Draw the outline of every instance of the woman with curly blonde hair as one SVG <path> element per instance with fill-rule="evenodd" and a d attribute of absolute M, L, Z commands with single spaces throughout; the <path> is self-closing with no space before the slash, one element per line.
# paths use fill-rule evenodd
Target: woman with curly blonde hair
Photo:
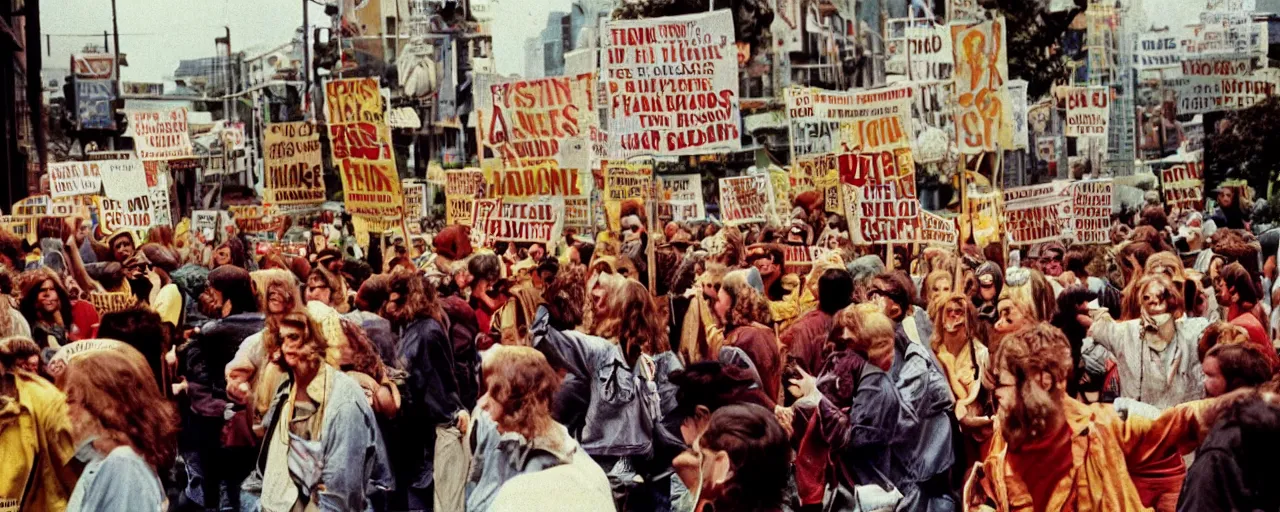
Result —
<path fill-rule="evenodd" d="M 178 418 L 175 408 L 160 392 L 146 359 L 134 349 L 123 346 L 117 349 L 97 351 L 78 358 L 69 358 L 66 369 L 59 375 L 58 385 L 66 395 L 67 412 L 77 444 L 88 443 L 93 459 L 85 468 L 68 502 L 68 511 L 125 510 L 162 510 L 167 499 L 157 472 L 167 469 L 175 455 Z"/>

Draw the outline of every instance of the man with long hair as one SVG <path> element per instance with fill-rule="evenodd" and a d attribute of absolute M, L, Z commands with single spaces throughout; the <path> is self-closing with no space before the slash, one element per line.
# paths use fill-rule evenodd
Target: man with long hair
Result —
<path fill-rule="evenodd" d="M 989 454 L 976 469 L 964 488 L 966 510 L 976 511 L 985 506 L 1008 510 L 1147 510 L 1129 473 L 1131 468 L 1194 450 L 1225 402 L 1198 401 L 1172 407 L 1153 420 L 1134 415 L 1122 420 L 1110 405 L 1086 405 L 1067 395 L 1066 388 L 1072 369 L 1069 343 L 1059 330 L 1046 324 L 1036 324 L 1005 338 L 996 350 L 988 370 L 998 404 L 997 419 Z"/>
<path fill-rule="evenodd" d="M 266 427 L 259 458 L 244 489 L 258 489 L 258 500 L 263 510 L 367 510 L 371 498 L 390 489 L 392 482 L 375 417 L 359 383 L 324 361 L 328 346 L 317 322 L 303 309 L 297 309 L 271 321 L 265 336 L 267 345 L 277 347 L 275 362 L 288 376 L 277 391 L 262 425 Z"/>
<path fill-rule="evenodd" d="M 382 308 L 381 316 L 391 321 L 393 328 L 401 334 L 397 360 L 398 366 L 408 374 L 402 397 L 401 413 L 403 430 L 415 434 L 404 437 L 395 452 L 400 458 L 395 465 L 397 469 L 397 486 L 404 495 L 409 510 L 432 510 L 437 497 L 447 491 L 449 500 L 455 502 L 460 499 L 465 469 L 464 465 L 443 466 L 436 463 L 442 434 L 446 434 L 444 441 L 450 448 L 466 434 L 470 417 L 460 398 L 460 387 L 454 372 L 454 350 L 445 329 L 446 317 L 436 298 L 435 288 L 423 277 L 414 273 L 399 271 L 391 275 L 388 297 Z M 451 489 L 440 489 L 444 485 L 449 485 Z"/>
<path fill-rule="evenodd" d="M 832 327 L 832 317 L 851 303 L 853 290 L 853 280 L 848 271 L 842 268 L 832 268 L 822 273 L 817 284 L 818 307 L 803 315 L 782 333 L 781 342 L 788 350 L 788 358 L 794 358 L 797 364 L 807 372 L 815 375 L 820 371 L 825 355 L 825 350 Z"/>

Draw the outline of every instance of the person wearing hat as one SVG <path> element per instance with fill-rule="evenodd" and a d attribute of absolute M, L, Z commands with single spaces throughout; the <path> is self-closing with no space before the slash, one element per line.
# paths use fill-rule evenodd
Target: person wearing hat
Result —
<path fill-rule="evenodd" d="M 466 259 L 473 251 L 469 236 L 469 228 L 461 225 L 451 225 L 441 230 L 433 239 L 432 243 L 436 257 L 432 260 L 434 269 L 427 269 L 427 274 L 438 273 L 447 273 L 455 261 Z"/>
<path fill-rule="evenodd" d="M 121 230 L 111 234 L 107 240 L 107 254 L 105 260 L 123 264 L 135 251 L 136 245 L 132 232 Z"/>

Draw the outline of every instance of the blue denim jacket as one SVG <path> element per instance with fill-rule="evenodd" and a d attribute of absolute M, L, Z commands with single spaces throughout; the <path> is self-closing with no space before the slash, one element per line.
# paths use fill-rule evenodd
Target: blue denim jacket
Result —
<path fill-rule="evenodd" d="M 363 390 L 355 380 L 334 369 L 331 395 L 325 399 L 328 403 L 322 422 L 320 439 L 324 449 L 324 463 L 321 480 L 324 490 L 319 493 L 318 507 L 324 511 L 373 511 L 368 497 L 393 490 L 394 482 L 385 447 L 372 410 L 369 406 Z M 261 492 L 262 476 L 266 462 L 265 448 L 267 443 L 280 441 L 272 438 L 272 429 L 268 429 L 267 437 L 262 442 L 264 451 L 251 474 L 243 481 L 242 490 L 256 497 Z M 263 419 L 263 425 L 272 425 L 288 398 L 293 379 L 289 376 L 281 384 Z"/>
<path fill-rule="evenodd" d="M 651 453 L 653 442 L 653 425 L 657 420 L 644 411 L 643 397 L 656 395 L 656 385 L 640 377 L 628 365 L 618 346 L 602 338 L 571 331 L 558 331 L 549 327 L 546 307 L 539 307 L 531 328 L 534 347 L 543 353 L 554 367 L 563 369 L 590 384 L 590 395 L 584 427 L 580 439 L 583 449 L 592 456 L 646 456 Z"/>
<path fill-rule="evenodd" d="M 900 332 L 895 338 L 895 356 L 890 375 L 894 380 L 901 398 L 900 425 L 894 445 L 894 460 L 890 477 L 901 486 L 907 503 L 918 499 L 926 503 L 934 500 L 931 496 L 920 497 L 912 484 L 925 482 L 949 470 L 955 461 L 951 425 L 954 400 L 946 377 L 938 366 L 930 349 L 921 344 L 911 342 Z M 919 510 L 939 510 L 930 503 Z"/>
<path fill-rule="evenodd" d="M 518 475 L 534 472 L 572 462 L 574 453 L 581 448 L 570 436 L 564 426 L 557 424 L 552 428 L 562 431 L 565 446 L 554 447 L 544 439 L 529 440 L 517 433 L 500 433 L 494 420 L 483 409 L 477 409 L 472 427 L 475 444 L 466 489 L 466 511 L 483 512 L 488 510 L 501 487 L 508 481 Z"/>

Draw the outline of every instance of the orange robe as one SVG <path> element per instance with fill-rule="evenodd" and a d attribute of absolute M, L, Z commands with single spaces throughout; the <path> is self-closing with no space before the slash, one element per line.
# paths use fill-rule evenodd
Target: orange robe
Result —
<path fill-rule="evenodd" d="M 989 455 L 976 468 L 964 488 L 965 511 L 1027 512 L 1038 508 L 1051 511 L 1104 512 L 1146 511 L 1129 476 L 1129 467 L 1164 458 L 1173 453 L 1190 454 L 1199 444 L 1209 429 L 1203 414 L 1213 400 L 1196 401 L 1171 408 L 1154 420 L 1137 417 L 1122 420 L 1109 405 L 1086 405 L 1067 396 L 1063 404 L 1067 423 L 1072 433 L 1072 465 L 1065 478 L 1056 483 L 1050 501 L 1046 506 L 1034 507 L 1025 479 L 1039 477 L 1034 474 L 1017 475 L 1013 472 L 1007 459 L 1008 446 L 997 423 Z"/>

